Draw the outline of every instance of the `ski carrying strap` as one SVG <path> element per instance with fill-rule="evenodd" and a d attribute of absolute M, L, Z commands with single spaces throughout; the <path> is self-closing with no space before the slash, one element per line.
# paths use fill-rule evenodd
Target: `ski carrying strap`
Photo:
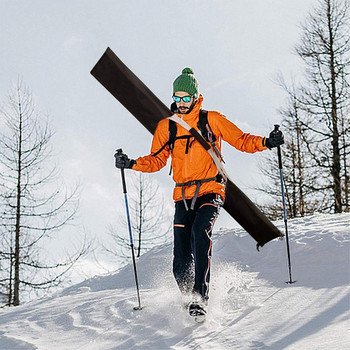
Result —
<path fill-rule="evenodd" d="M 209 154 L 213 160 L 220 174 L 222 175 L 225 182 L 230 179 L 226 171 L 221 162 L 221 160 L 216 154 L 208 143 L 203 137 L 195 128 L 191 128 L 186 122 L 177 115 L 173 113 L 173 115 L 167 118 L 170 120 L 172 120 L 181 126 L 185 129 L 190 132 L 190 133 L 202 146 Z"/>
<path fill-rule="evenodd" d="M 225 162 L 222 155 L 218 149 L 215 143 L 217 139 L 212 130 L 209 124 L 208 119 L 208 111 L 201 109 L 199 112 L 199 119 L 197 125 L 201 135 L 206 141 L 210 143 L 216 155 L 222 163 L 226 163 Z M 172 153 L 175 145 L 175 141 L 179 139 L 187 139 L 185 154 L 187 154 L 193 142 L 189 142 L 192 137 L 193 139 L 193 135 L 176 136 L 177 132 L 177 125 L 175 121 L 169 119 L 169 129 L 168 140 L 159 150 L 152 154 L 152 156 L 156 156 L 164 150 L 168 145 L 171 153 Z M 176 104 L 172 103 L 171 110 L 175 113 L 177 113 Z M 172 172 L 172 167 L 170 166 L 169 176 Z"/>
<path fill-rule="evenodd" d="M 201 109 L 199 113 L 199 120 L 197 124 L 201 134 L 206 141 L 210 142 L 217 156 L 224 162 L 222 156 L 217 148 L 215 143 L 217 139 L 212 131 L 208 122 L 208 111 Z M 176 140 L 181 139 L 187 139 L 188 141 L 186 149 L 186 154 L 190 145 L 188 140 L 194 136 L 190 135 L 176 136 L 177 132 L 177 125 L 173 120 L 169 120 L 169 135 L 168 140 L 157 152 L 152 155 L 155 156 L 162 152 L 166 146 L 169 146 L 170 151 L 173 152 L 174 145 Z"/>
<path fill-rule="evenodd" d="M 195 180 L 180 184 L 176 184 L 177 187 L 182 186 L 182 195 L 186 210 L 188 210 L 187 203 L 185 197 L 184 188 L 187 186 L 197 185 L 196 189 L 195 194 L 192 200 L 191 207 L 190 207 L 193 211 L 196 200 L 198 196 L 199 190 L 202 183 L 212 181 L 218 181 L 219 177 L 225 184 L 229 179 L 229 177 L 221 162 L 221 160 L 213 151 L 213 150 L 206 140 L 203 137 L 195 128 L 191 128 L 184 120 L 178 117 L 179 116 L 175 114 L 167 118 L 177 123 L 185 129 L 190 132 L 190 133 L 203 147 L 209 153 L 215 164 L 219 172 L 217 176 L 213 178 L 204 179 L 200 180 Z"/>

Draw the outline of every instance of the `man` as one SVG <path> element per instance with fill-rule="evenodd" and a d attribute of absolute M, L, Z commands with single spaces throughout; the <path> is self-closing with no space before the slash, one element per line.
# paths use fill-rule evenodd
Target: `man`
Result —
<path fill-rule="evenodd" d="M 173 178 L 176 184 L 173 195 L 175 203 L 174 230 L 173 273 L 180 290 L 183 294 L 190 294 L 192 299 L 189 305 L 189 313 L 193 316 L 205 316 L 209 290 L 211 253 L 212 243 L 211 238 L 213 227 L 225 198 L 225 182 L 207 151 L 191 136 L 189 132 L 180 126 L 176 125 L 176 139 L 172 134 L 169 119 L 163 119 L 158 124 L 153 138 L 150 155 L 130 160 L 126 154 L 115 153 L 116 168 L 130 168 L 134 170 L 145 172 L 156 172 L 165 166 L 168 158 L 172 158 L 171 165 L 173 173 Z M 240 151 L 252 153 L 269 149 L 284 144 L 282 131 L 271 132 L 269 138 L 251 135 L 243 132 L 223 115 L 214 111 L 206 112 L 205 131 L 202 127 L 201 133 L 206 135 L 217 155 L 221 158 L 221 140 L 225 141 Z M 198 130 L 203 123 L 203 113 L 201 109 L 203 97 L 198 91 L 198 83 L 194 76 L 192 69 L 186 67 L 173 83 L 173 101 L 172 110 L 190 126 Z"/>

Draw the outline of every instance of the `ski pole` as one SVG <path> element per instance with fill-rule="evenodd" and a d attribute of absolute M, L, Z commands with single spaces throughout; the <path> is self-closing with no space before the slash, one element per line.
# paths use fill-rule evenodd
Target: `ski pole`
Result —
<path fill-rule="evenodd" d="M 139 288 L 138 279 L 137 273 L 135 256 L 134 249 L 133 239 L 130 220 L 129 208 L 128 204 L 127 193 L 124 169 L 125 168 L 121 168 L 121 174 L 123 190 L 125 204 L 126 210 L 127 220 L 129 233 L 130 245 L 132 253 L 132 257 L 134 272 L 136 286 L 138 302 L 138 306 L 136 306 L 132 309 L 136 310 L 140 310 L 142 309 L 141 305 Z M 122 149 L 118 149 L 117 152 L 119 154 L 123 153 Z"/>
<path fill-rule="evenodd" d="M 285 227 L 286 242 L 287 250 L 288 263 L 289 275 L 289 280 L 287 283 L 291 284 L 296 282 L 292 280 L 291 257 L 290 251 L 289 238 L 287 220 L 286 207 L 285 203 L 284 186 L 283 173 L 282 168 L 282 164 L 281 147 L 277 145 L 277 149 L 279 168 L 281 186 L 282 200 L 283 212 Z M 278 133 L 277 132 L 279 128 L 279 125 L 275 124 L 274 127 L 274 133 Z"/>

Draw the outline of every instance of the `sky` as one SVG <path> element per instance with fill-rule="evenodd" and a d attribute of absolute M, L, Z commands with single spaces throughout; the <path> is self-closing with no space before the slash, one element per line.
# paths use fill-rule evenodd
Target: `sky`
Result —
<path fill-rule="evenodd" d="M 107 227 L 119 220 L 118 213 L 124 211 L 119 171 L 114 166 L 113 152 L 120 147 L 132 158 L 148 154 L 152 135 L 138 123 L 89 73 L 108 45 L 147 86 L 167 105 L 171 104 L 172 83 L 184 67 L 191 66 L 199 83 L 199 88 L 204 97 L 204 109 L 220 111 L 244 131 L 263 136 L 267 135 L 280 120 L 277 110 L 285 101 L 286 95 L 273 81 L 279 72 L 287 77 L 301 73 L 301 62 L 292 50 L 300 37 L 300 24 L 317 0 L 295 0 L 291 1 L 265 0 L 226 1 L 222 0 L 180 0 L 175 2 L 167 0 L 104 0 L 94 1 L 0 0 L 0 66 L 0 103 L 4 103 L 9 90 L 19 77 L 31 88 L 39 110 L 50 116 L 52 128 L 55 132 L 53 144 L 65 182 L 72 187 L 77 181 L 82 183 L 80 211 L 76 226 L 66 227 L 58 238 L 60 244 L 80 240 L 83 232 L 101 242 L 107 241 Z M 249 188 L 261 178 L 257 165 L 263 154 L 244 154 L 224 145 L 223 151 L 227 170 L 234 182 L 253 199 L 258 195 Z M 170 212 L 173 185 L 168 165 L 162 171 L 154 175 L 168 201 Z M 215 228 L 235 226 L 234 222 L 224 211 Z"/>

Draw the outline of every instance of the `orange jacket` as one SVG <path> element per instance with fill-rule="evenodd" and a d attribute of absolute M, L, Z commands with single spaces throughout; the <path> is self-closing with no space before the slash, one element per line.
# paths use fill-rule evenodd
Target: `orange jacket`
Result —
<path fill-rule="evenodd" d="M 186 155 L 186 139 L 180 139 L 175 141 L 173 152 L 171 153 L 168 146 L 161 152 L 155 156 L 152 156 L 168 141 L 169 135 L 169 119 L 163 119 L 158 124 L 153 139 L 151 149 L 151 154 L 137 159 L 135 164 L 132 169 L 144 172 L 156 172 L 165 166 L 169 157 L 172 157 L 173 180 L 177 183 L 184 183 L 193 180 L 199 180 L 214 177 L 219 173 L 210 155 L 194 138 L 190 140 L 190 146 Z M 251 135 L 243 132 L 223 115 L 214 111 L 208 111 L 208 122 L 216 138 L 216 146 L 221 153 L 221 140 L 225 141 L 240 151 L 251 153 L 268 149 L 262 145 L 263 137 Z M 199 113 L 203 100 L 202 94 L 189 114 L 178 115 L 191 126 L 198 130 L 197 124 L 199 119 Z M 225 186 L 215 181 L 211 181 L 202 184 L 199 191 L 199 196 L 209 193 L 215 193 L 220 194 L 224 199 L 225 195 Z M 196 185 L 185 187 L 185 199 L 193 198 L 196 189 Z M 182 200 L 182 191 L 181 187 L 175 187 L 173 197 L 175 201 Z M 188 131 L 177 124 L 177 132 L 176 136 L 190 135 Z"/>

